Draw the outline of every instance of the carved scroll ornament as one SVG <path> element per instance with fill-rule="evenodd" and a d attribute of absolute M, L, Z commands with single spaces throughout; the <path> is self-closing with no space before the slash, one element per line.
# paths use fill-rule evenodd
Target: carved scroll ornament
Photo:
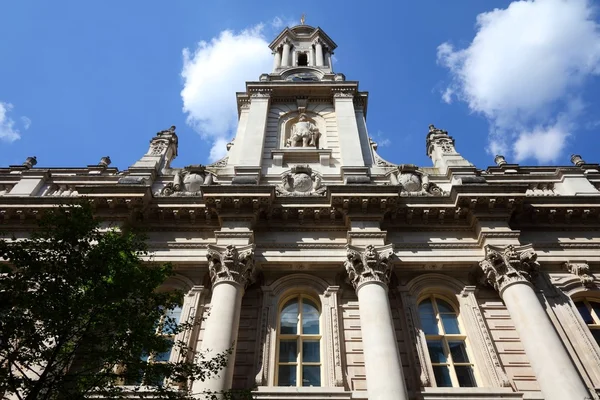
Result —
<path fill-rule="evenodd" d="M 255 277 L 254 254 L 254 245 L 248 245 L 237 247 L 233 245 L 229 245 L 224 248 L 212 245 L 208 245 L 207 257 L 209 264 L 209 273 L 213 284 L 224 281 L 232 281 L 246 287 L 253 282 Z"/>
<path fill-rule="evenodd" d="M 393 252 L 391 247 L 377 250 L 373 245 L 369 245 L 363 250 L 348 245 L 347 254 L 347 259 L 344 265 L 350 282 L 356 290 L 362 284 L 366 282 L 373 281 L 389 284 L 392 270 L 392 266 L 390 262 Z"/>
<path fill-rule="evenodd" d="M 565 262 L 562 267 L 569 272 L 579 277 L 583 286 L 592 286 L 594 282 L 594 276 L 590 274 L 590 269 L 589 265 L 585 262 Z"/>
<path fill-rule="evenodd" d="M 483 272 L 483 282 L 488 283 L 501 294 L 508 285 L 518 282 L 531 282 L 536 275 L 539 269 L 539 265 L 537 262 L 537 254 L 532 250 L 528 248 L 519 250 L 514 245 L 510 245 L 503 249 L 493 248 L 490 245 L 485 247 L 486 254 L 485 259 L 480 262 L 479 265 Z"/>

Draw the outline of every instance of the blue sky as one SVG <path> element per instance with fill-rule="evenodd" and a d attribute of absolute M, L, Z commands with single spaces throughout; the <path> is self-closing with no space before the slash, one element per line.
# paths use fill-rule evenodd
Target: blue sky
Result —
<path fill-rule="evenodd" d="M 482 169 L 493 163 L 493 154 L 503 152 L 510 163 L 568 165 L 569 153 L 579 153 L 589 162 L 599 162 L 600 126 L 600 41 L 598 4 L 584 0 L 495 1 L 491 0 L 372 2 L 357 8 L 347 1 L 227 1 L 173 0 L 84 1 L 6 0 L 0 4 L 0 165 L 20 164 L 29 156 L 38 156 L 38 166 L 83 166 L 96 163 L 107 154 L 120 170 L 129 167 L 146 152 L 149 140 L 158 131 L 176 124 L 180 140 L 179 156 L 172 165 L 206 164 L 223 152 L 224 142 L 234 136 L 235 90 L 243 90 L 245 80 L 257 80 L 259 72 L 269 72 L 272 64 L 267 45 L 286 24 L 294 23 L 306 12 L 306 24 L 322 27 L 337 44 L 334 67 L 370 94 L 367 122 L 370 135 L 380 144 L 379 153 L 391 162 L 432 165 L 424 152 L 428 123 L 450 131 L 461 154 Z"/>

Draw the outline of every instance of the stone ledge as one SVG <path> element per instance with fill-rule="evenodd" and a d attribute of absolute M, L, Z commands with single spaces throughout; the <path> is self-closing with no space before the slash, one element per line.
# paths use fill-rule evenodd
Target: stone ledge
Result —
<path fill-rule="evenodd" d="M 523 399 L 523 393 L 514 392 L 509 388 L 464 388 L 425 388 L 421 395 L 423 400 L 446 400 L 450 399 L 463 400 L 493 400 L 516 399 Z"/>
<path fill-rule="evenodd" d="M 352 397 L 352 393 L 344 390 L 342 387 L 258 387 L 256 391 L 253 392 L 253 398 L 257 400 L 271 400 L 312 399 L 317 400 L 326 399 L 337 399 L 350 400 Z"/>

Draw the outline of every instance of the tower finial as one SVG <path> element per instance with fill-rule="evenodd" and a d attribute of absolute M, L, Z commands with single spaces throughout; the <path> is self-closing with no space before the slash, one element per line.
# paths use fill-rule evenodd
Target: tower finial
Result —
<path fill-rule="evenodd" d="M 305 19 L 305 14 L 304 12 L 301 16 L 300 21 L 302 26 L 303 25 L 305 24 L 306 17 Z"/>

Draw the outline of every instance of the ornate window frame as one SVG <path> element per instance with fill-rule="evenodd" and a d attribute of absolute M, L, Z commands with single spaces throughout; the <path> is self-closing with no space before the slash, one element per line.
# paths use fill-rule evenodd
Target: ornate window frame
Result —
<path fill-rule="evenodd" d="M 338 302 L 340 286 L 330 285 L 323 279 L 307 274 L 293 274 L 282 277 L 271 284 L 262 287 L 263 295 L 263 303 L 261 312 L 259 316 L 259 339 L 257 343 L 256 375 L 255 382 L 258 386 L 277 387 L 276 377 L 279 311 L 284 301 L 296 295 L 304 295 L 319 301 L 321 309 L 320 321 L 322 358 L 321 387 L 345 387 L 342 366 L 341 355 L 342 351 L 341 346 L 342 341 L 340 327 Z"/>
<path fill-rule="evenodd" d="M 577 368 L 587 384 L 600 389 L 600 348 L 579 313 L 574 301 L 585 300 L 592 300 L 600 302 L 600 279 L 596 278 L 584 284 L 580 276 L 570 273 L 550 273 L 548 283 L 550 287 L 545 296 L 549 306 L 548 313 L 564 342 L 570 344 L 566 346 Z"/>
<path fill-rule="evenodd" d="M 435 378 L 428 354 L 425 334 L 421 328 L 418 307 L 418 302 L 428 296 L 438 296 L 448 301 L 458 312 L 460 321 L 469 345 L 469 355 L 473 357 L 474 371 L 478 387 L 501 388 L 510 388 L 510 382 L 502 366 L 496 349 L 476 298 L 476 287 L 467 285 L 449 276 L 436 273 L 429 273 L 418 276 L 399 289 L 408 324 L 409 333 L 414 344 L 413 349 L 413 360 L 420 370 L 420 384 L 422 388 L 432 387 Z M 459 388 L 444 388 L 448 390 Z"/>

